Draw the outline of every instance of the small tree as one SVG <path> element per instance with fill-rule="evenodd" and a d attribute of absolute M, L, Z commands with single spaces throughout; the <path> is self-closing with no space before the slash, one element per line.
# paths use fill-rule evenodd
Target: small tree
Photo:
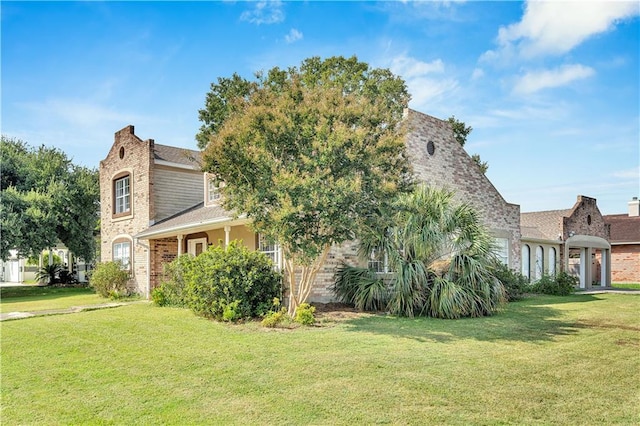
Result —
<path fill-rule="evenodd" d="M 359 224 L 367 221 L 399 192 L 405 191 L 410 187 L 412 176 L 404 150 L 403 111 L 410 99 L 404 82 L 386 69 L 373 69 L 356 58 L 335 57 L 324 60 L 316 57 L 303 61 L 300 68 L 272 69 L 267 73 L 257 75 L 257 81 L 244 83 L 234 76 L 231 90 L 223 90 L 222 85 L 215 85 L 207 98 L 207 111 L 200 111 L 206 122 L 196 139 L 209 138 L 204 155 L 204 168 L 226 184 L 222 189 L 226 209 L 247 213 L 255 230 L 282 244 L 289 289 L 289 310 L 292 316 L 298 305 L 307 300 L 317 273 L 323 265 L 332 245 L 339 244 L 356 236 Z"/>
<path fill-rule="evenodd" d="M 473 129 L 471 126 L 466 126 L 466 124 L 458 119 L 453 115 L 447 119 L 452 129 L 455 138 L 462 147 L 466 144 L 467 138 Z M 479 167 L 483 174 L 486 174 L 488 167 L 488 162 L 482 161 L 479 154 L 474 154 L 470 157 Z"/>

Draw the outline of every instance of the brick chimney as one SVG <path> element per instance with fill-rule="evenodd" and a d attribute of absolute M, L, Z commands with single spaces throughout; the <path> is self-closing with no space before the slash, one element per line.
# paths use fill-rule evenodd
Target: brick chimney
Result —
<path fill-rule="evenodd" d="M 631 201 L 628 202 L 628 213 L 629 217 L 636 217 L 640 216 L 640 200 L 638 200 L 638 197 L 633 197 Z"/>

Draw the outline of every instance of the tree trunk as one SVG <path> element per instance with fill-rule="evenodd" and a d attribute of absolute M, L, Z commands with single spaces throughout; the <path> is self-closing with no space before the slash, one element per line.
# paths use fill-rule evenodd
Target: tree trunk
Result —
<path fill-rule="evenodd" d="M 309 265 L 296 265 L 295 257 L 288 255 L 285 256 L 285 268 L 288 276 L 289 288 L 289 301 L 288 312 L 291 317 L 294 317 L 297 309 L 300 304 L 305 303 L 310 294 L 318 272 L 325 262 L 331 247 L 328 245 L 323 248 L 322 254 L 318 257 Z M 296 267 L 299 273 L 300 277 L 299 283 L 296 281 Z"/>

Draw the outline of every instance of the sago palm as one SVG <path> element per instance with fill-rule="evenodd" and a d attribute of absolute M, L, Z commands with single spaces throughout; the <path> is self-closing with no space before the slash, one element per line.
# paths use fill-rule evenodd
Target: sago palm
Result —
<path fill-rule="evenodd" d="M 413 193 L 400 197 L 387 222 L 386 228 L 370 229 L 363 233 L 360 246 L 361 255 L 369 257 L 370 253 L 386 253 L 386 261 L 391 274 L 387 281 L 387 292 L 380 292 L 379 285 L 372 288 L 385 295 L 386 309 L 391 313 L 404 316 L 425 315 L 444 318 L 474 317 L 488 315 L 494 312 L 504 300 L 504 289 L 493 273 L 494 256 L 491 236 L 482 224 L 476 211 L 466 204 L 454 205 L 452 192 L 419 185 Z M 336 290 L 344 287 L 341 277 L 349 277 L 351 281 L 352 296 L 352 300 L 366 298 L 371 299 L 371 295 L 363 296 L 357 293 L 369 291 L 372 286 L 357 285 L 357 277 L 365 277 L 366 274 L 345 273 L 353 267 L 343 266 L 336 282 Z"/>

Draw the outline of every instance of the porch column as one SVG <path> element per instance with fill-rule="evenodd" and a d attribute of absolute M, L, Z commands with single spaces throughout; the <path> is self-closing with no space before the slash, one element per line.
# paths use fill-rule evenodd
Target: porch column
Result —
<path fill-rule="evenodd" d="M 230 240 L 230 236 L 231 226 L 228 226 L 228 225 L 224 227 L 225 237 L 225 249 L 229 244 Z"/>
<path fill-rule="evenodd" d="M 183 235 L 181 234 L 180 233 L 177 237 L 178 241 L 178 245 L 177 254 L 179 257 L 182 253 L 183 239 Z"/>
<path fill-rule="evenodd" d="M 586 248 L 582 247 L 580 249 L 580 257 L 579 280 L 579 286 L 582 290 L 586 288 L 586 273 L 587 269 L 591 267 L 590 262 L 587 266 L 587 252 Z"/>
<path fill-rule="evenodd" d="M 585 282 L 586 288 L 590 288 L 592 287 L 593 279 L 593 250 L 591 247 L 587 247 L 585 251 L 586 251 L 586 264 L 585 264 L 587 267 L 585 273 Z"/>
<path fill-rule="evenodd" d="M 601 287 L 610 287 L 611 285 L 609 275 L 610 254 L 610 250 L 606 249 L 601 249 L 601 266 L 600 271 L 601 283 Z"/>

